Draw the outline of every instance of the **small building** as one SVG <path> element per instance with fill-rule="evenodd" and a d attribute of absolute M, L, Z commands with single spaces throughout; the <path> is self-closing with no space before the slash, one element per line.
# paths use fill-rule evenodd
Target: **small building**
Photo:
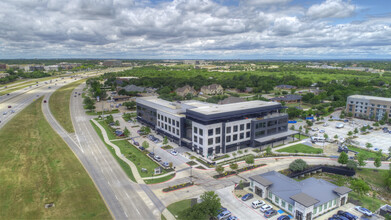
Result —
<path fill-rule="evenodd" d="M 133 85 L 128 85 L 124 87 L 119 87 L 118 90 L 122 90 L 123 89 L 127 92 L 144 92 L 147 90 L 145 89 L 147 88 L 138 86 L 131 84 Z"/>
<path fill-rule="evenodd" d="M 59 67 L 58 65 L 47 65 L 49 66 L 44 66 L 45 71 L 58 71 Z"/>
<path fill-rule="evenodd" d="M 201 88 L 201 92 L 204 94 L 212 95 L 223 94 L 224 90 L 222 86 L 218 84 L 213 84 L 206 86 L 202 86 Z"/>
<path fill-rule="evenodd" d="M 192 87 L 188 85 L 185 86 L 180 88 L 179 88 L 175 90 L 176 94 L 183 97 L 187 95 L 188 94 L 190 94 L 194 96 L 197 95 L 197 91 Z"/>
<path fill-rule="evenodd" d="M 286 211 L 296 219 L 301 220 L 311 220 L 343 205 L 348 201 L 348 193 L 353 190 L 345 186 L 340 187 L 322 179 L 317 179 L 312 177 L 299 182 L 275 171 L 271 171 L 266 173 L 249 177 L 250 181 L 250 187 L 254 193 L 270 201 L 275 205 Z"/>
<path fill-rule="evenodd" d="M 270 100 L 273 101 L 279 102 L 292 103 L 296 103 L 301 101 L 302 100 L 302 96 L 294 94 L 290 94 L 280 97 L 271 98 Z"/>
<path fill-rule="evenodd" d="M 297 87 L 296 86 L 288 85 L 277 85 L 275 88 L 275 89 L 280 90 L 286 90 L 297 89 Z"/>
<path fill-rule="evenodd" d="M 104 66 L 113 67 L 118 67 L 122 66 L 122 61 L 120 60 L 104 60 L 102 65 Z"/>

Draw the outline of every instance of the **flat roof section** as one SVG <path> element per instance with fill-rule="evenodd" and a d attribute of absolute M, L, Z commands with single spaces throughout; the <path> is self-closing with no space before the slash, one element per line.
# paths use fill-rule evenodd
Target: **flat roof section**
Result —
<path fill-rule="evenodd" d="M 215 114 L 230 112 L 238 111 L 248 109 L 254 109 L 262 107 L 273 106 L 280 106 L 280 104 L 279 103 L 260 101 L 261 100 L 256 100 L 254 101 L 250 101 L 238 103 L 234 103 L 222 105 L 218 105 L 214 104 L 206 105 L 193 109 L 191 109 L 192 111 L 206 115 L 210 115 Z"/>
<path fill-rule="evenodd" d="M 259 143 L 263 143 L 269 141 L 281 138 L 286 137 L 300 133 L 298 132 L 300 131 L 287 130 L 289 131 L 279 133 L 272 135 L 259 138 L 255 139 L 255 141 Z"/>
<path fill-rule="evenodd" d="M 347 98 L 350 98 L 363 99 L 367 100 L 371 100 L 384 101 L 391 102 L 391 98 L 380 97 L 374 96 L 358 95 L 352 95 Z"/>
<path fill-rule="evenodd" d="M 302 192 L 300 193 L 299 193 L 290 197 L 290 198 L 299 203 L 305 206 L 305 207 L 309 207 L 319 202 L 320 201 Z"/>

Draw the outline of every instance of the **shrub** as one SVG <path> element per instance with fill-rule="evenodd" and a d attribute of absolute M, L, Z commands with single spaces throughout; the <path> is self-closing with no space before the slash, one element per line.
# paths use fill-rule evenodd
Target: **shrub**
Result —
<path fill-rule="evenodd" d="M 308 166 L 306 162 L 304 160 L 300 159 L 296 159 L 296 160 L 292 162 L 289 166 L 290 170 L 292 170 L 294 172 L 299 172 L 305 170 Z"/>

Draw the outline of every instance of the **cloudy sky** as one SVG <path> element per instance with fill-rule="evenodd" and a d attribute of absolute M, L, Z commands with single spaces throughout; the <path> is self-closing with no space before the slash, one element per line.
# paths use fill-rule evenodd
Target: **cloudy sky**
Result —
<path fill-rule="evenodd" d="M 233 59 L 333 59 L 372 58 L 370 59 L 391 58 L 391 0 L 386 0 L 0 0 L 0 58 L 136 58 Z"/>

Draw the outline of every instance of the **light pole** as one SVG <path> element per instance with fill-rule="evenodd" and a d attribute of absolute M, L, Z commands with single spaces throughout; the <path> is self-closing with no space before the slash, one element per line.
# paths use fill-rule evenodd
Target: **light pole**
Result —
<path fill-rule="evenodd" d="M 192 165 L 190 165 L 190 183 L 192 183 Z"/>

